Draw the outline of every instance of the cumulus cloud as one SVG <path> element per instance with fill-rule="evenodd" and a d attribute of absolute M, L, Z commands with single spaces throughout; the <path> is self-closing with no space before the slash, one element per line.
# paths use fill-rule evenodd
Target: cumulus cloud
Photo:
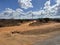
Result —
<path fill-rule="evenodd" d="M 8 8 L 7 8 L 1 13 L 0 14 L 0 20 L 1 18 L 4 19 L 19 19 L 19 17 L 22 13 L 23 16 L 23 10 L 19 8 L 15 10 Z"/>
<path fill-rule="evenodd" d="M 22 9 L 19 8 L 15 10 L 8 8 L 7 7 L 4 11 L 3 10 L 1 14 L 0 12 L 0 19 L 31 19 L 32 17 L 32 11 L 29 11 L 25 13 Z"/>
<path fill-rule="evenodd" d="M 46 5 L 44 7 L 45 17 L 52 17 L 57 18 L 54 16 L 56 16 L 60 15 L 60 1 L 59 0 L 55 0 L 56 4 L 52 6 L 50 4 L 52 3 L 50 1 L 52 0 L 47 0 L 49 1 L 45 1 L 47 2 L 43 5 Z"/>
<path fill-rule="evenodd" d="M 51 5 L 51 0 L 49 0 L 45 2 L 44 7 L 42 10 L 37 11 L 33 12 L 33 14 L 40 15 L 40 17 L 45 18 L 43 17 L 47 18 L 46 17 L 50 18 L 48 17 L 58 18 L 58 15 L 60 18 L 60 0 L 55 0 L 56 4 L 52 6 Z"/>
<path fill-rule="evenodd" d="M 46 18 L 47 17 L 47 18 L 59 18 L 60 17 L 60 3 L 59 0 L 55 0 L 56 4 L 53 5 L 53 6 L 50 5 L 51 4 L 51 1 L 49 0 L 45 2 L 43 9 L 41 9 L 37 11 L 29 11 L 25 13 L 22 9 L 19 8 L 15 10 L 9 8 L 7 8 L 2 13 L 0 13 L 0 19 L 32 19 L 32 16 L 35 19 L 35 18 Z M 24 5 L 24 7 L 21 4 L 22 8 L 26 9 L 32 7 L 32 6 L 28 6 L 26 2 L 28 2 L 28 0 L 19 0 L 19 3 L 20 1 L 24 2 L 25 5 Z M 30 2 L 31 0 L 29 0 Z M 26 2 L 23 1 L 26 1 Z M 29 3 L 31 3 L 29 2 Z M 31 5 L 33 5 L 31 4 Z M 26 3 L 26 4 L 25 3 Z"/>
<path fill-rule="evenodd" d="M 33 0 L 18 0 L 18 2 L 21 7 L 22 8 L 26 9 L 31 8 L 33 8 L 33 6 L 31 2 Z"/>
<path fill-rule="evenodd" d="M 56 3 L 59 4 L 60 4 L 60 0 L 56 0 Z"/>
<path fill-rule="evenodd" d="M 52 10 L 53 8 L 55 12 L 55 16 L 58 17 L 59 16 L 60 18 L 60 0 L 55 0 L 56 4 L 52 6 Z"/>
<path fill-rule="evenodd" d="M 12 13 L 15 12 L 13 9 L 7 8 L 1 13 L 0 14 L 0 20 L 2 17 L 2 19 L 6 18 L 4 19 L 8 19 L 12 18 Z"/>

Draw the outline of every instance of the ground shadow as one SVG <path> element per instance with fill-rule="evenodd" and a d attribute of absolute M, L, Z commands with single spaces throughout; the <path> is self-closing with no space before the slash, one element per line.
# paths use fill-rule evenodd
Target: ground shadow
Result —
<path fill-rule="evenodd" d="M 16 31 L 10 32 L 13 34 L 18 33 L 16 34 L 28 35 L 37 35 L 44 34 L 56 31 L 60 31 L 60 28 L 57 28 L 53 29 L 36 29 L 27 31 L 19 32 L 21 31 Z"/>
<path fill-rule="evenodd" d="M 13 26 L 17 26 L 21 25 L 22 21 L 18 20 L 13 20 L 11 19 L 7 20 L 3 19 L 1 20 L 0 18 L 0 28 L 3 27 L 8 27 Z"/>

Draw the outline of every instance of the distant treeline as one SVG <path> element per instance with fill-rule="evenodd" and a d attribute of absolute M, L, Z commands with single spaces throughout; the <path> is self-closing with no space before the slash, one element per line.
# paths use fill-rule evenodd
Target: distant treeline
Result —
<path fill-rule="evenodd" d="M 51 21 L 56 22 L 60 22 L 60 18 L 38 18 L 40 19 L 36 19 L 42 22 L 47 22 Z"/>
<path fill-rule="evenodd" d="M 46 22 L 51 21 L 60 22 L 60 18 L 40 18 L 36 19 L 0 19 L 0 22 L 7 22 L 5 21 L 10 22 L 14 22 L 12 23 L 16 22 L 20 23 L 18 22 L 22 23 L 28 21 L 33 21 L 34 20 L 44 22 L 45 21 Z"/>
<path fill-rule="evenodd" d="M 55 19 L 51 18 L 40 18 L 38 19 L 0 19 L 0 27 L 4 27 L 8 26 L 6 27 L 13 26 L 18 26 L 22 24 L 23 23 L 31 21 L 35 21 L 34 20 L 41 23 L 47 23 L 51 21 L 52 22 L 59 22 L 60 24 L 60 18 L 53 18 Z"/>

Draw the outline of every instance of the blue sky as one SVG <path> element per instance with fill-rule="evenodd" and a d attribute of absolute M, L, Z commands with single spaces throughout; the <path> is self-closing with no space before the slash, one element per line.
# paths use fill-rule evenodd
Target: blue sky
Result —
<path fill-rule="evenodd" d="M 19 0 L 0 0 L 0 11 L 4 10 L 6 8 L 10 8 L 15 9 L 19 8 L 23 9 L 19 6 L 18 1 Z M 44 7 L 44 3 L 49 0 L 33 0 L 31 1 L 34 7 L 33 8 L 25 9 L 22 10 L 26 11 L 31 11 L 29 10 L 36 11 L 38 10 L 42 7 Z M 52 6 L 54 4 L 54 0 L 52 0 L 51 3 Z"/>
<path fill-rule="evenodd" d="M 0 0 L 0 10 L 4 10 L 6 8 L 10 8 L 14 9 L 19 8 L 19 6 L 17 0 Z"/>
<path fill-rule="evenodd" d="M 28 18 L 31 18 L 32 13 L 35 17 L 33 18 L 40 17 L 57 17 L 55 16 L 59 17 L 60 16 L 60 10 L 59 12 L 60 8 L 60 0 L 0 0 L 0 19 L 1 17 L 6 18 L 11 18 L 13 15 L 15 19 L 16 18 L 21 18 L 21 14 L 22 15 L 22 19 L 23 18 L 27 18 L 28 15 Z M 23 16 L 24 14 L 25 16 L 26 17 Z M 59 15 L 57 15 L 58 13 Z M 26 13 L 25 14 L 25 12 L 26 12 Z M 19 17 L 19 16 L 20 16 L 20 17 Z"/>

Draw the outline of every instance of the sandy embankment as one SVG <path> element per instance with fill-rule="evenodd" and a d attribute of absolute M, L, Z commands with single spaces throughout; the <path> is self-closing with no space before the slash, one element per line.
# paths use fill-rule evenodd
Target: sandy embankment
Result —
<path fill-rule="evenodd" d="M 22 24 L 21 26 L 17 26 L 7 27 L 0 28 L 0 45 L 60 45 L 59 42 L 60 44 L 60 23 L 49 23 L 44 25 L 38 26 L 33 26 L 35 27 L 31 26 L 27 26 L 31 23 L 33 22 L 29 22 L 29 23 Z M 19 31 L 24 33 L 25 34 L 15 33 L 17 34 L 12 34 L 11 31 L 15 31 L 15 30 Z M 33 31 L 32 32 L 32 30 L 33 30 Z M 46 31 L 47 31 L 47 32 L 46 33 Z"/>

